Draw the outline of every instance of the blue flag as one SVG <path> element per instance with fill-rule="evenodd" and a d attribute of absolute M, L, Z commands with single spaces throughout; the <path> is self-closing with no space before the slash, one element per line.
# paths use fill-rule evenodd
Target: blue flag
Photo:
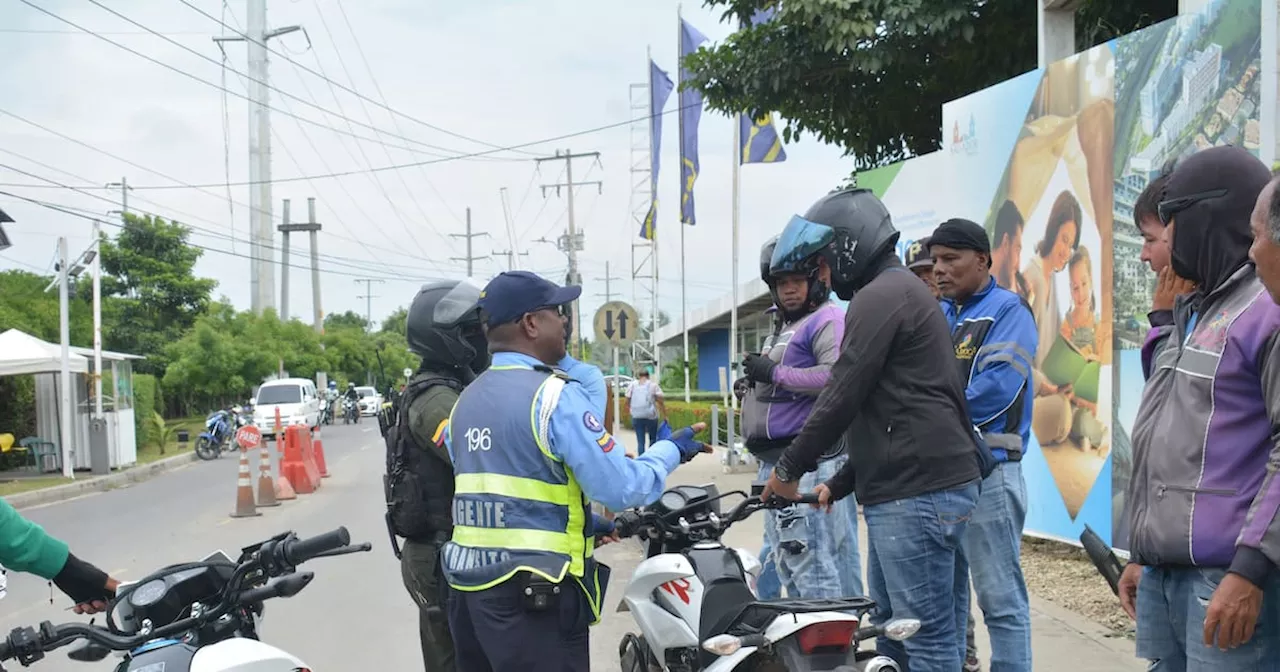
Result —
<path fill-rule="evenodd" d="M 773 113 L 767 113 L 759 119 L 752 119 L 746 114 L 739 114 L 740 138 L 740 164 L 785 162 L 786 156 L 781 140 L 773 121 Z M 777 12 L 777 6 L 756 11 L 751 17 L 750 25 L 754 26 L 771 20 Z"/>
<path fill-rule="evenodd" d="M 658 204 L 657 188 L 659 171 L 663 108 L 675 86 L 669 76 L 650 59 L 649 88 L 650 92 L 651 176 L 651 190 L 652 196 L 651 205 L 642 224 L 639 237 L 653 241 L 656 234 L 655 228 Z"/>
<path fill-rule="evenodd" d="M 698 128 L 703 105 L 703 97 L 700 91 L 693 88 L 689 88 L 680 92 L 681 138 L 680 152 L 681 160 L 681 222 L 692 226 L 696 223 L 693 189 L 699 170 L 698 147 Z M 680 59 L 696 51 L 701 44 L 707 41 L 706 37 L 682 18 L 680 36 Z M 684 82 L 688 73 L 681 64 L 679 72 L 680 80 Z"/>

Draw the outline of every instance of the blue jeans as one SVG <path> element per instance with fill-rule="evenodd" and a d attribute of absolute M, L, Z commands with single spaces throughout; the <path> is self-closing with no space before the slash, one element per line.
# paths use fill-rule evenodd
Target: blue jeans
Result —
<path fill-rule="evenodd" d="M 857 501 L 850 496 L 834 504 L 829 514 L 806 505 L 791 505 L 781 510 L 765 510 L 765 545 L 769 548 L 780 581 L 791 598 L 831 598 L 864 595 L 861 562 L 858 546 Z M 817 470 L 804 475 L 800 480 L 799 491 L 803 493 L 811 492 L 838 472 L 848 458 L 841 456 L 819 462 Z M 767 480 L 774 467 L 773 463 L 761 461 L 759 479 Z"/>
<path fill-rule="evenodd" d="M 641 455 L 645 452 L 646 448 L 657 441 L 657 431 L 659 423 L 658 419 L 642 418 L 632 418 L 633 428 L 637 436 L 637 454 Z"/>
<path fill-rule="evenodd" d="M 969 569 L 963 547 L 963 540 L 979 498 L 979 480 L 964 486 L 863 507 L 868 531 L 868 585 L 870 596 L 878 605 L 871 618 L 873 624 L 880 625 L 897 618 L 914 618 L 921 622 L 921 630 L 903 643 L 881 638 L 877 642 L 877 651 L 895 659 L 902 668 L 915 672 L 954 672 L 961 669 L 964 655 L 964 631 L 969 609 Z"/>
<path fill-rule="evenodd" d="M 1019 462 L 1001 463 L 983 483 L 977 505 L 964 537 L 963 544 L 979 606 L 982 610 L 991 645 L 991 672 L 1032 672 L 1031 625 L 1028 595 L 1020 563 L 1020 545 L 1027 509 L 1026 485 Z"/>
<path fill-rule="evenodd" d="M 1145 567 L 1138 587 L 1136 656 L 1152 661 L 1149 670 L 1163 672 L 1280 672 L 1280 578 L 1274 570 L 1264 587 L 1262 609 L 1254 635 L 1245 645 L 1226 651 L 1203 645 L 1203 630 L 1207 607 L 1217 586 L 1226 574 L 1225 568 Z"/>
<path fill-rule="evenodd" d="M 766 536 L 760 553 L 759 560 L 762 566 L 757 584 L 757 597 L 762 600 L 773 600 L 781 597 L 781 582 L 771 553 L 772 549 Z"/>

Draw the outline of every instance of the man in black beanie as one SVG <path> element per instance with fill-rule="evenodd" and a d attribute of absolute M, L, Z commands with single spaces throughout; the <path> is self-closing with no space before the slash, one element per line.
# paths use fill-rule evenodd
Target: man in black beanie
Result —
<path fill-rule="evenodd" d="M 1028 672 L 1032 670 L 1029 601 L 1020 563 L 1020 545 L 1027 507 L 1026 486 L 1020 463 L 1028 444 L 1032 414 L 1032 368 L 1039 339 L 1033 315 L 1020 296 L 998 285 L 991 273 L 991 245 L 985 229 L 970 220 L 954 219 L 942 223 L 930 238 L 930 249 L 943 310 L 951 328 L 957 366 L 966 387 L 966 398 L 972 424 L 981 431 L 999 465 L 984 481 L 978 502 L 963 542 L 978 600 L 990 636 L 993 671 Z"/>

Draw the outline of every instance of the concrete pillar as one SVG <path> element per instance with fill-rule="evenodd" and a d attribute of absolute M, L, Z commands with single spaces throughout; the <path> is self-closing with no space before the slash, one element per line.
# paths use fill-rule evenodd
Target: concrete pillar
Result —
<path fill-rule="evenodd" d="M 1038 56 L 1038 67 L 1043 68 L 1049 64 L 1075 54 L 1075 36 L 1074 19 L 1079 0 L 1037 0 Z"/>

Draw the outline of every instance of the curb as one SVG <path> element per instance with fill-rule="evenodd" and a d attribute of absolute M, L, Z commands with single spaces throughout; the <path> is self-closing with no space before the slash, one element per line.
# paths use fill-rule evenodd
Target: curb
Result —
<path fill-rule="evenodd" d="M 3 499 L 16 509 L 21 509 L 66 501 L 88 494 L 103 492 L 131 484 L 145 481 L 165 473 L 178 469 L 195 461 L 197 456 L 191 451 L 107 475 L 78 479 L 76 482 L 8 496 Z"/>
<path fill-rule="evenodd" d="M 1112 630 L 1085 616 L 1030 593 L 1030 606 L 1032 611 L 1055 621 L 1084 638 L 1118 655 L 1140 662 L 1136 657 L 1133 640 L 1117 636 Z"/>

